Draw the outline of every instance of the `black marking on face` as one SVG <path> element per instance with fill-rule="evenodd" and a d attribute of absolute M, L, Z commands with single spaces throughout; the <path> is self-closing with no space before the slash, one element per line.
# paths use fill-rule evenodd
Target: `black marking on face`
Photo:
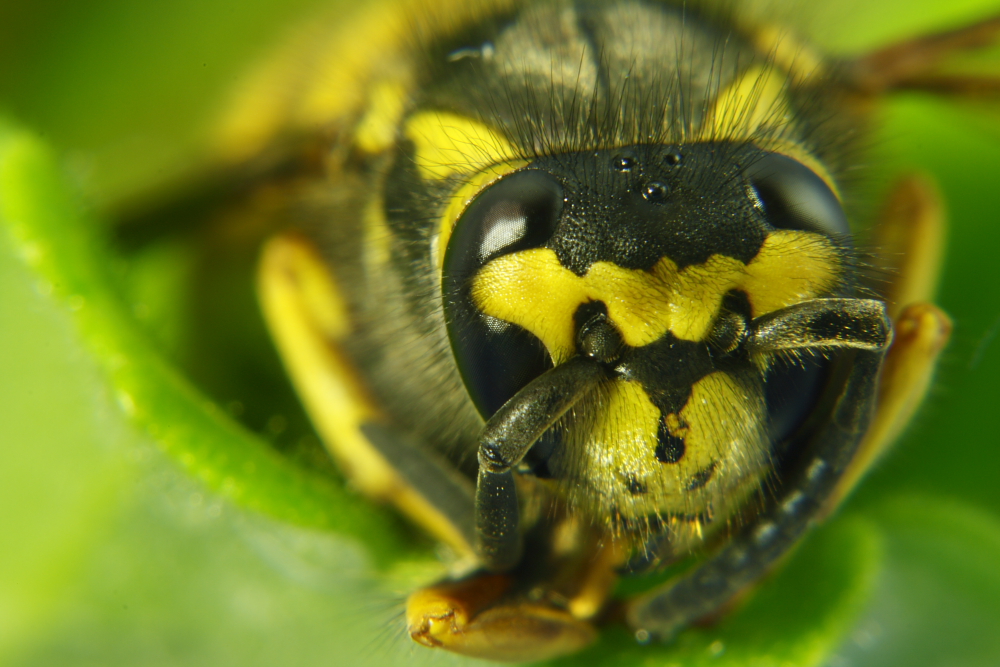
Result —
<path fill-rule="evenodd" d="M 655 457 L 662 463 L 672 464 L 680 461 L 683 457 L 686 451 L 686 447 L 684 438 L 671 435 L 664 420 L 660 419 L 658 434 L 658 443 L 655 450 Z"/>
<path fill-rule="evenodd" d="M 713 461 L 710 465 L 693 475 L 686 489 L 688 491 L 694 491 L 702 488 L 710 481 L 714 474 L 717 464 L 718 463 Z"/>
<path fill-rule="evenodd" d="M 648 491 L 646 484 L 642 483 L 635 475 L 630 474 L 626 476 L 626 482 L 629 493 L 634 496 L 646 494 Z"/>
<path fill-rule="evenodd" d="M 677 414 L 687 402 L 694 384 L 710 373 L 720 369 L 706 344 L 678 339 L 670 331 L 658 340 L 639 348 L 628 348 L 621 354 L 620 361 L 615 367 L 615 371 L 624 379 L 639 383 L 654 405 L 660 409 L 662 414 Z"/>

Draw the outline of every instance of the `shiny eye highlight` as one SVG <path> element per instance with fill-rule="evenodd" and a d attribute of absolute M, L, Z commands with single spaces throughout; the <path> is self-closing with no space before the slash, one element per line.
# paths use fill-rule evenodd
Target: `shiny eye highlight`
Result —
<path fill-rule="evenodd" d="M 562 213 L 563 189 L 559 182 L 546 171 L 528 169 L 508 175 L 486 188 L 468 207 L 456 223 L 445 253 L 442 282 L 445 315 L 453 353 L 464 382 L 477 409 L 487 419 L 520 389 L 551 366 L 547 351 L 537 338 L 518 326 L 501 321 L 481 313 L 473 303 L 470 290 L 473 277 L 491 260 L 513 252 L 542 246 L 551 238 Z"/>
<path fill-rule="evenodd" d="M 847 218 L 837 197 L 824 180 L 805 165 L 795 159 L 776 153 L 767 153 L 756 158 L 744 171 L 754 194 L 762 206 L 768 222 L 776 228 L 809 231 L 831 236 L 846 236 L 851 234 Z"/>

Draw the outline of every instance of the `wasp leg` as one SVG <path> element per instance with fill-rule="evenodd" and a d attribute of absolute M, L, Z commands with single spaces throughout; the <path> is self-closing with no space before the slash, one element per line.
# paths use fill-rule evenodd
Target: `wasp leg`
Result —
<path fill-rule="evenodd" d="M 879 303 L 858 300 L 844 336 L 859 330 L 865 333 L 856 346 L 849 340 L 832 338 L 823 325 L 828 316 L 844 306 L 841 299 L 823 299 L 799 304 L 754 322 L 757 352 L 772 348 L 779 352 L 788 347 L 770 342 L 786 337 L 799 341 L 799 347 L 818 347 L 855 349 L 850 372 L 825 426 L 801 446 L 800 454 L 783 478 L 780 493 L 754 523 L 746 526 L 721 550 L 679 578 L 633 601 L 626 610 L 627 620 L 640 640 L 669 640 L 681 629 L 719 609 L 766 573 L 800 538 L 824 507 L 850 463 L 870 421 L 882 362 L 891 337 L 891 329 L 884 309 L 871 305 Z M 866 325 L 859 326 L 850 322 L 863 312 L 868 312 Z M 776 329 L 783 329 L 780 336 L 775 335 Z"/>
<path fill-rule="evenodd" d="M 419 591 L 410 597 L 407 604 L 407 618 L 410 635 L 415 641 L 426 646 L 442 648 L 469 656 L 501 661 L 522 662 L 544 660 L 578 651 L 596 638 L 596 631 L 591 623 L 573 616 L 569 610 L 557 607 L 545 601 L 533 601 L 524 595 L 504 599 L 513 581 L 513 577 L 501 574 L 485 574 L 466 581 L 444 583 Z"/>
<path fill-rule="evenodd" d="M 961 52 L 981 49 L 1000 40 L 1000 16 L 993 16 L 977 23 L 957 29 L 923 36 L 888 46 L 865 55 L 849 63 L 847 68 L 848 80 L 855 89 L 864 94 L 878 96 L 894 90 L 915 90 L 956 95 L 1000 94 L 1000 78 L 993 76 L 942 74 L 937 71 L 949 55 Z"/>
<path fill-rule="evenodd" d="M 455 550 L 458 556 L 472 560 L 472 486 L 417 444 L 401 438 L 385 421 L 351 362 L 337 344 L 351 331 L 346 307 L 323 260 L 308 241 L 295 235 L 273 237 L 264 247 L 259 272 L 259 293 L 264 314 L 290 375 L 318 431 L 345 474 L 361 492 L 377 500 L 389 502 Z"/>
<path fill-rule="evenodd" d="M 486 567 L 495 571 L 506 571 L 518 563 L 521 549 L 517 499 L 512 468 L 520 462 L 535 442 L 568 410 L 605 377 L 605 370 L 596 360 L 582 356 L 578 356 L 544 373 L 526 386 L 501 407 L 486 424 L 479 446 L 479 471 L 475 498 L 476 518 L 476 550 Z"/>
<path fill-rule="evenodd" d="M 617 579 L 616 571 L 625 556 L 623 549 L 607 541 L 605 533 L 577 515 L 558 511 L 548 514 L 528 531 L 524 540 L 533 557 L 520 563 L 512 573 L 483 573 L 467 580 L 445 582 L 415 593 L 407 602 L 407 620 L 411 637 L 419 643 L 485 659 L 524 662 L 544 660 L 578 651 L 597 637 L 591 620 L 603 611 L 609 594 Z"/>
<path fill-rule="evenodd" d="M 883 264 L 881 268 L 894 278 L 885 291 L 889 313 L 894 322 L 895 336 L 886 358 L 879 387 L 877 412 L 856 456 L 829 503 L 830 511 L 849 493 L 863 474 L 889 447 L 912 417 L 930 386 L 937 360 L 950 335 L 951 323 L 946 314 L 930 303 L 940 267 L 945 235 L 943 206 L 934 184 L 924 177 L 910 176 L 900 180 L 889 195 L 873 239 L 873 245 L 879 248 Z"/>
<path fill-rule="evenodd" d="M 882 291 L 891 318 L 895 322 L 904 307 L 917 303 L 930 302 L 934 296 L 934 287 L 938 283 L 946 233 L 944 206 L 935 184 L 925 176 L 911 175 L 899 180 L 891 190 L 880 212 L 879 222 L 867 243 L 878 250 L 877 267 L 890 280 Z"/>

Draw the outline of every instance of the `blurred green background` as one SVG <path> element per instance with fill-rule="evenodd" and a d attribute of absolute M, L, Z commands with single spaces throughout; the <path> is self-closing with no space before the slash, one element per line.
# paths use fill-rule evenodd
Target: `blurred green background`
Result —
<path fill-rule="evenodd" d="M 169 444 L 153 413 L 137 429 L 122 412 L 131 398 L 105 377 L 117 362 L 95 350 L 95 323 L 80 325 L 92 302 L 75 301 L 55 273 L 40 271 L 24 238 L 3 232 L 0 248 L 0 665 L 248 665 L 457 664 L 466 660 L 413 647 L 400 629 L 401 602 L 408 588 L 434 571 L 432 548 L 385 513 L 345 500 L 328 515 L 290 507 L 281 485 L 243 492 L 239 475 L 222 465 L 216 478 L 189 442 Z M 762 600 L 737 622 L 683 643 L 679 653 L 638 649 L 613 639 L 590 655 L 594 664 L 784 664 L 778 645 L 752 641 L 756 610 L 768 633 L 836 648 L 795 653 L 829 665 L 1000 665 L 1000 439 L 992 422 L 1000 393 L 1000 277 L 996 256 L 1000 241 L 996 201 L 1000 179 L 1000 135 L 993 110 L 907 96 L 888 105 L 874 149 L 883 183 L 901 170 L 926 169 L 941 182 L 951 213 L 951 231 L 940 301 L 957 325 L 929 402 L 901 442 L 774 590 L 787 597 L 841 576 L 864 595 L 837 606 L 838 620 L 809 640 L 809 627 L 795 627 L 787 600 Z M 60 166 L 83 196 L 73 214 L 98 227 L 110 225 L 114 212 L 190 172 L 208 123 L 241 71 L 279 38 L 285 27 L 320 0 L 177 0 L 150 4 L 116 0 L 14 2 L 0 0 L 0 113 L 28 126 L 57 151 Z M 319 470 L 316 491 L 303 490 L 303 499 L 345 495 L 279 377 L 277 363 L 265 340 L 253 338 L 219 350 L 231 330 L 200 330 L 176 293 L 206 263 L 189 250 L 197 240 L 184 236 L 108 262 L 108 276 L 149 334 L 149 350 L 165 352 L 214 399 L 257 433 L 232 436 L 234 444 L 268 442 L 299 467 Z M 845 2 L 810 10 L 817 40 L 833 50 L 850 51 L 984 16 L 996 2 Z M 219 358 L 256 351 L 265 359 L 258 367 L 223 378 L 214 370 Z M 252 247 L 226 258 L 233 275 L 248 276 Z M 827 556 L 860 554 L 854 571 L 807 555 L 825 551 Z M 249 283 L 231 307 L 239 318 L 254 318 Z M 193 330 L 203 334 L 200 347 L 189 340 Z M 394 534 L 381 542 L 364 531 Z"/>

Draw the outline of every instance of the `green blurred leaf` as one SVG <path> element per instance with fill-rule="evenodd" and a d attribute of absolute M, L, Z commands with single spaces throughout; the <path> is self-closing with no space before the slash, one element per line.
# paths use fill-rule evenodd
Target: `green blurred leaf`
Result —
<path fill-rule="evenodd" d="M 810 667 L 821 665 L 840 644 L 870 597 L 882 563 L 879 530 L 869 521 L 854 517 L 833 524 L 809 537 L 776 576 L 763 582 L 747 603 L 713 627 L 706 629 L 692 629 L 681 634 L 673 644 L 664 646 L 640 646 L 621 628 L 606 632 L 597 646 L 578 655 L 553 664 L 566 665 L 676 667 L 748 667 Z"/>
<path fill-rule="evenodd" d="M 327 529 L 357 537 L 370 546 L 373 557 L 384 563 L 407 551 L 396 523 L 385 513 L 325 477 L 295 465 L 232 420 L 182 378 L 158 352 L 126 312 L 110 281 L 107 268 L 114 262 L 92 233 L 96 227 L 70 192 L 52 155 L 36 138 L 4 122 L 0 126 L 0 221 L 6 224 L 23 258 L 72 312 L 88 345 L 110 376 L 118 402 L 127 415 L 146 430 L 184 469 L 219 493 L 244 506 L 297 525 Z"/>
<path fill-rule="evenodd" d="M 886 562 L 878 578 L 872 602 L 831 665 L 899 667 L 960 665 L 964 667 L 992 667 L 998 664 L 1000 647 L 1000 522 L 996 517 L 968 504 L 951 499 L 920 494 L 893 496 L 864 514 L 880 529 Z"/>

